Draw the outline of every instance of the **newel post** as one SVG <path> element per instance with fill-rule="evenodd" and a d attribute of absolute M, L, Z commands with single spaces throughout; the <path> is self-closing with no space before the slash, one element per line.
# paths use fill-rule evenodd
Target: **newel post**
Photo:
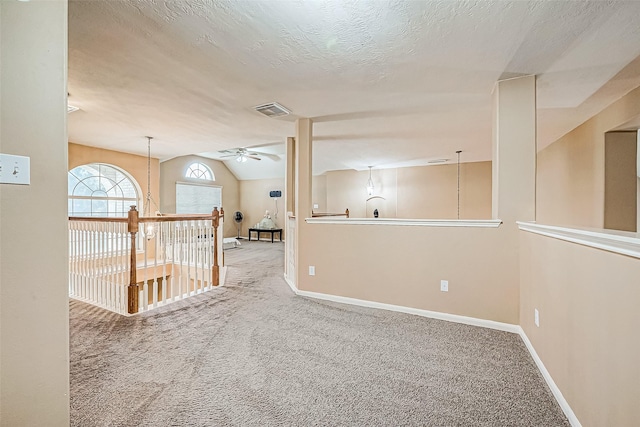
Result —
<path fill-rule="evenodd" d="M 139 308 L 139 291 L 137 283 L 137 276 L 136 272 L 137 268 L 136 249 L 136 235 L 139 229 L 139 215 L 135 205 L 132 205 L 128 214 L 128 231 L 130 234 L 131 243 L 130 260 L 130 276 L 128 290 L 128 313 L 133 314 L 137 313 Z"/>
<path fill-rule="evenodd" d="M 219 286 L 219 274 L 218 251 L 218 228 L 219 224 L 220 214 L 217 207 L 214 207 L 212 214 L 212 225 L 214 233 L 213 252 L 212 280 L 212 286 Z"/>

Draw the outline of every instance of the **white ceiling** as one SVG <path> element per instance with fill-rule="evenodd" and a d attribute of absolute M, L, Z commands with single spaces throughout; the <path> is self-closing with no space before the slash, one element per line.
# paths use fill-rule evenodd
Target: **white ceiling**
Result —
<path fill-rule="evenodd" d="M 216 158 L 218 150 L 243 146 L 284 155 L 284 146 L 273 145 L 294 134 L 296 116 L 314 119 L 314 174 L 328 170 L 421 165 L 432 159 L 447 158 L 455 160 L 455 151 L 461 149 L 463 162 L 491 159 L 491 90 L 498 79 L 529 74 L 538 74 L 539 148 L 547 145 L 640 84 L 640 2 L 632 1 L 272 1 L 115 1 L 69 1 L 69 101 L 82 109 L 69 115 L 69 137 L 72 142 L 146 155 L 146 135 L 154 136 L 152 154 L 162 160 L 186 154 L 203 154 Z M 261 161 L 226 162 L 241 180 L 284 175 L 284 163 L 265 158 Z M 253 106 L 276 100 L 294 112 L 290 117 L 271 119 L 252 110 Z"/>

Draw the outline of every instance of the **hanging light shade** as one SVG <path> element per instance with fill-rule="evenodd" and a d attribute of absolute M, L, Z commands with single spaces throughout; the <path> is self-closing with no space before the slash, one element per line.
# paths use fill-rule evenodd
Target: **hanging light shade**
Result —
<path fill-rule="evenodd" d="M 368 179 L 366 189 L 367 187 L 367 194 L 370 196 L 372 196 L 374 192 L 375 189 L 371 174 L 372 172 L 372 166 L 369 166 L 369 177 Z"/>
<path fill-rule="evenodd" d="M 150 240 L 154 238 L 156 234 L 156 228 L 154 224 L 155 223 L 148 223 L 146 227 L 145 226 L 144 234 L 147 240 Z"/>
<path fill-rule="evenodd" d="M 246 156 L 244 154 L 240 154 L 236 159 L 237 162 L 242 163 L 246 162 L 248 160 Z"/>

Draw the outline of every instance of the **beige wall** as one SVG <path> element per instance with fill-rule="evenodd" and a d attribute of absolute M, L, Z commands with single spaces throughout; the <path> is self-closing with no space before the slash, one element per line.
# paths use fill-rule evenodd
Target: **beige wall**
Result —
<path fill-rule="evenodd" d="M 497 229 L 481 228 L 422 227 L 379 225 L 308 224 L 309 239 L 301 243 L 299 269 L 302 273 L 298 289 L 479 318 L 514 324 L 518 324 L 518 283 L 517 254 L 514 254 L 510 231 L 502 227 Z M 440 280 L 449 280 L 449 292 L 440 292 Z M 316 266 L 316 276 L 306 274 L 310 265 Z"/>
<path fill-rule="evenodd" d="M 199 162 L 204 164 L 211 168 L 215 177 L 215 181 L 211 184 L 222 186 L 222 201 L 225 212 L 224 237 L 233 237 L 237 235 L 237 230 L 233 221 L 233 213 L 240 209 L 239 181 L 236 178 L 222 162 L 193 155 L 189 155 L 172 159 L 161 163 L 160 166 L 160 185 L 161 211 L 165 213 L 176 213 L 176 182 L 189 182 L 202 183 L 201 180 L 185 178 L 185 174 L 189 165 L 194 162 Z"/>
<path fill-rule="evenodd" d="M 67 203 L 67 137 L 66 133 L 67 1 L 60 0 L 36 2 L 0 2 L 0 77 L 0 149 L 1 153 L 29 156 L 31 160 L 31 184 L 27 186 L 0 185 L 0 425 L 5 426 L 69 426 L 69 383 Z"/>
<path fill-rule="evenodd" d="M 382 224 L 306 224 L 304 212 L 299 213 L 297 220 L 296 284 L 300 290 L 317 292 L 515 324 L 519 322 L 519 272 L 517 220 L 531 220 L 534 214 L 535 152 L 535 77 L 529 76 L 500 83 L 495 99 L 497 108 L 496 149 L 503 163 L 496 170 L 499 176 L 493 176 L 492 167 L 495 163 L 464 164 L 461 176 L 461 201 L 465 202 L 464 218 L 489 219 L 492 214 L 492 183 L 499 183 L 500 211 L 505 213 L 504 223 L 498 228 L 402 226 Z M 372 170 L 375 194 L 386 198 L 367 203 L 366 185 L 370 171 L 333 171 L 326 174 L 327 210 L 338 213 L 348 207 L 352 218 L 371 217 L 374 208 L 378 208 L 381 217 L 394 217 L 455 219 L 457 215 L 457 164 L 411 168 Z M 306 182 L 311 159 L 299 154 L 297 159 L 300 172 L 296 178 Z M 449 292 L 440 292 L 440 280 L 449 280 Z M 308 275 L 309 266 L 315 266 L 315 276 Z M 526 187 L 520 194 L 516 182 Z"/>
<path fill-rule="evenodd" d="M 345 209 L 349 209 L 351 218 L 363 218 L 366 214 L 365 210 L 367 197 L 366 184 L 368 177 L 368 172 L 359 172 L 352 170 L 341 170 L 337 171 L 331 171 L 326 173 L 326 190 L 327 212 L 331 212 L 336 213 L 345 211 Z"/>
<path fill-rule="evenodd" d="M 286 215 L 284 202 L 284 198 L 273 199 L 269 197 L 270 190 L 281 190 L 284 197 L 285 180 L 282 178 L 275 179 L 251 180 L 243 180 L 239 182 L 240 186 L 240 210 L 243 212 L 244 218 L 242 225 L 241 236 L 247 237 L 248 229 L 254 226 L 263 219 L 266 210 L 269 210 L 271 217 L 279 228 L 283 229 L 282 237 L 284 238 L 285 221 Z M 278 214 L 275 218 L 276 201 L 277 199 Z M 266 238 L 264 234 L 260 237 Z"/>
<path fill-rule="evenodd" d="M 637 224 L 637 160 L 637 131 L 628 131 L 626 132 L 609 132 L 605 134 L 605 177 L 604 228 L 635 232 Z"/>
<path fill-rule="evenodd" d="M 372 218 L 374 209 L 378 209 L 380 217 L 393 218 L 397 217 L 397 169 L 379 169 L 371 171 L 375 190 L 373 195 L 385 197 L 382 199 L 373 199 L 367 202 L 368 195 L 366 187 L 370 171 L 357 171 L 351 170 L 331 171 L 326 173 L 327 211 L 339 214 L 349 208 L 351 218 Z"/>
<path fill-rule="evenodd" d="M 537 221 L 543 223 L 602 228 L 604 224 L 604 194 L 605 188 L 604 159 L 604 134 L 640 114 L 640 88 L 637 88 L 560 139 L 538 153 L 537 170 Z"/>
<path fill-rule="evenodd" d="M 457 219 L 457 164 L 441 165 L 373 170 L 371 175 L 375 185 L 375 195 L 380 195 L 386 199 L 373 199 L 367 202 L 366 184 L 369 176 L 369 171 L 330 171 L 325 174 L 326 186 L 318 191 L 326 190 L 327 210 L 331 212 L 341 212 L 348 208 L 352 218 L 372 218 L 374 209 L 378 209 L 380 217 L 395 218 Z M 460 219 L 489 219 L 491 215 L 491 183 L 492 177 L 491 162 L 478 162 L 474 163 L 462 163 L 460 170 Z M 314 188 L 317 183 L 314 177 Z"/>
<path fill-rule="evenodd" d="M 403 168 L 398 169 L 398 189 L 397 194 L 398 218 L 430 218 L 453 219 L 457 218 L 457 164 Z M 489 219 L 491 215 L 491 185 L 492 169 L 491 162 L 476 162 L 472 163 L 461 163 L 460 168 L 460 219 Z"/>
<path fill-rule="evenodd" d="M 146 203 L 147 187 L 147 175 L 148 161 L 147 157 L 72 143 L 68 143 L 69 156 L 68 167 L 69 170 L 81 165 L 93 163 L 102 163 L 115 166 L 127 172 L 138 184 L 143 205 Z M 153 216 L 156 210 L 162 211 L 160 198 L 159 159 L 151 158 L 151 173 L 151 195 L 157 206 L 151 205 L 149 213 Z"/>
<path fill-rule="evenodd" d="M 320 175 L 318 176 L 314 176 L 312 180 L 312 203 L 318 205 L 318 208 L 314 208 L 314 212 L 327 212 L 327 175 Z"/>
<path fill-rule="evenodd" d="M 521 231 L 520 239 L 521 257 L 521 296 L 520 323 L 551 375 L 583 426 L 636 426 L 640 417 L 638 398 L 640 394 L 640 341 L 637 336 L 640 329 L 640 311 L 637 306 L 640 301 L 640 260 L 629 257 Z M 540 328 L 533 324 L 535 307 L 540 311 Z"/>
<path fill-rule="evenodd" d="M 633 258 L 525 232 L 520 232 L 520 295 L 520 323 L 543 362 L 579 420 L 584 426 L 635 426 L 640 418 L 640 408 L 637 404 L 637 397 L 640 393 L 640 341 L 636 338 L 640 327 L 640 316 L 637 305 L 640 300 L 640 260 Z M 537 188 L 537 222 L 599 228 L 606 226 L 630 229 L 634 219 L 629 215 L 620 218 L 620 207 L 626 203 L 619 197 L 634 198 L 634 176 L 629 173 L 628 185 L 620 185 L 615 175 L 622 169 L 632 172 L 634 160 L 631 148 L 619 156 L 605 144 L 605 133 L 629 121 L 640 113 L 640 88 L 637 88 L 543 150 L 538 153 Z M 534 308 L 540 312 L 540 328 L 534 325 Z M 609 142 L 613 145 L 616 135 L 609 133 Z"/>
<path fill-rule="evenodd" d="M 509 213 L 500 229 L 418 227 L 383 225 L 332 224 L 304 224 L 298 246 L 297 287 L 304 290 L 511 323 L 520 323 L 543 362 L 580 421 L 586 426 L 635 426 L 640 416 L 637 398 L 640 394 L 640 342 L 637 338 L 640 316 L 637 305 L 640 300 L 640 260 L 516 230 L 515 220 L 534 220 L 533 175 L 511 164 L 500 170 L 500 180 L 523 179 L 528 190 L 524 198 L 508 197 L 517 187 L 510 180 L 502 199 Z M 604 133 L 640 113 L 640 89 L 637 89 L 541 152 L 537 172 L 538 222 L 545 222 L 602 227 L 604 216 Z M 362 216 L 363 209 L 351 204 L 352 200 L 366 196 L 364 188 L 368 173 L 341 171 L 327 174 L 327 204 L 330 212 L 348 207 Z M 519 127 L 517 121 L 505 118 L 510 137 L 517 138 Z M 440 292 L 439 285 L 441 279 L 449 279 L 449 293 Z M 540 311 L 540 327 L 534 326 L 534 308 Z M 526 169 L 531 171 L 535 163 L 534 156 L 528 156 Z M 503 146 L 512 156 L 518 156 L 507 140 Z M 535 123 L 535 115 L 528 111 L 528 127 Z M 308 266 L 315 266 L 315 276 L 308 276 Z M 402 180 L 397 172 L 398 193 L 402 190 Z M 397 210 L 400 215 L 401 198 L 398 194 Z"/>

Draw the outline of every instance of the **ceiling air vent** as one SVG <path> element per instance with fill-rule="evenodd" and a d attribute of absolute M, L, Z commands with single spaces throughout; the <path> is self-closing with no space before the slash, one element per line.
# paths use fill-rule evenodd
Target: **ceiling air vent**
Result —
<path fill-rule="evenodd" d="M 289 115 L 291 111 L 276 102 L 272 102 L 254 107 L 255 110 L 269 117 L 277 117 Z"/>
<path fill-rule="evenodd" d="M 432 160 L 428 160 L 427 163 L 430 164 L 440 164 L 445 163 L 450 159 L 434 159 Z"/>

